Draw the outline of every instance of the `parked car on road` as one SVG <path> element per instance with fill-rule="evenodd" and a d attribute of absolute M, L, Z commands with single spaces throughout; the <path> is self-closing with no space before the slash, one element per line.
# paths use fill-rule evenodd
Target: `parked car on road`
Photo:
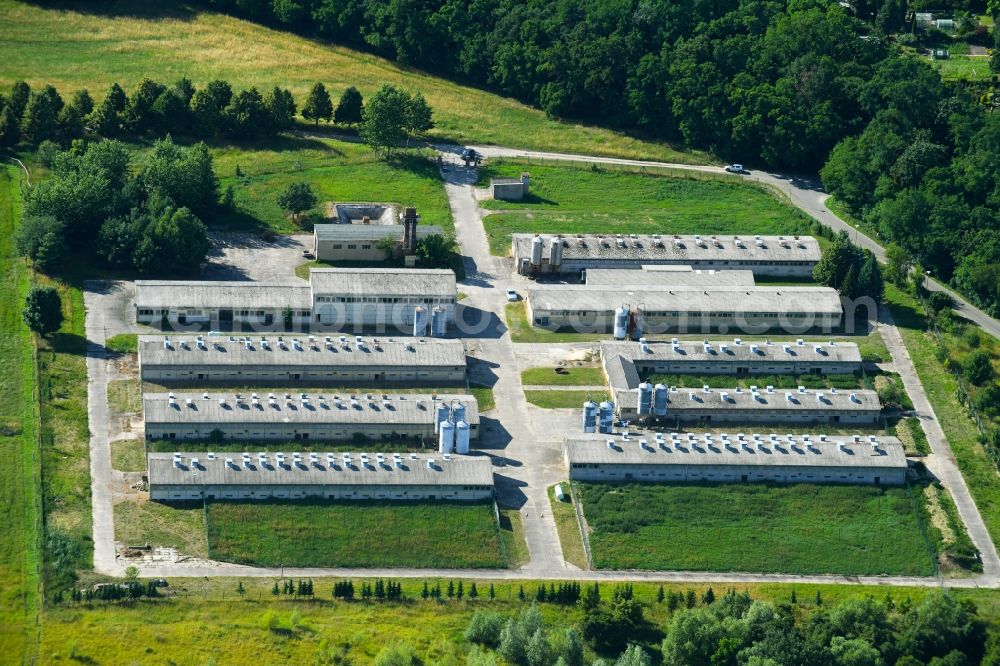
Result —
<path fill-rule="evenodd" d="M 748 174 L 750 171 L 746 170 L 742 164 L 735 163 L 726 166 L 725 169 L 728 172 L 736 174 Z"/>

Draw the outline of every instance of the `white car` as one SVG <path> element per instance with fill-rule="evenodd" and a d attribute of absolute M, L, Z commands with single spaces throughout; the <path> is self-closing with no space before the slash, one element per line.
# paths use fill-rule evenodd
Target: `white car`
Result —
<path fill-rule="evenodd" d="M 517 292 L 513 289 L 506 289 L 505 293 L 507 301 L 511 302 L 515 302 L 519 300 L 519 296 Z"/>
<path fill-rule="evenodd" d="M 725 167 L 725 171 L 732 173 L 739 174 L 744 174 L 749 173 L 742 164 L 731 164 Z"/>

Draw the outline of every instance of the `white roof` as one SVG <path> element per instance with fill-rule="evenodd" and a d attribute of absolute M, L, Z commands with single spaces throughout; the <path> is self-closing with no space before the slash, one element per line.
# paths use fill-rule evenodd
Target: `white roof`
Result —
<path fill-rule="evenodd" d="M 303 310 L 312 309 L 312 299 L 310 287 L 302 282 L 283 283 L 279 282 L 136 280 L 135 285 L 135 304 L 137 308 L 162 309 L 209 309 L 224 308 L 266 310 L 282 309 L 286 307 Z"/>
<path fill-rule="evenodd" d="M 352 268 L 320 268 L 310 270 L 310 281 L 314 296 L 334 294 L 359 295 L 384 295 L 450 297 L 456 296 L 456 274 L 450 269 Z"/>
<path fill-rule="evenodd" d="M 822 253 L 815 238 L 807 236 L 759 236 L 749 235 L 742 236 L 646 235 L 585 234 L 560 236 L 549 234 L 539 234 L 544 241 L 543 257 L 547 257 L 550 244 L 558 237 L 563 241 L 563 261 L 594 259 L 613 259 L 633 261 L 667 261 L 676 263 L 732 261 L 737 262 L 770 262 L 777 261 L 818 262 Z M 535 234 L 513 234 L 515 257 L 530 257 L 531 247 Z"/>
<path fill-rule="evenodd" d="M 140 366 L 298 366 L 321 367 L 464 367 L 466 363 L 465 349 L 462 340 L 434 339 L 406 339 L 363 337 L 360 346 L 354 336 L 315 336 L 286 334 L 282 336 L 248 336 L 238 335 L 200 336 L 204 344 L 203 348 L 198 345 L 198 335 L 178 335 L 170 336 L 154 335 L 140 336 L 138 340 Z M 165 346 L 165 340 L 169 340 L 169 347 Z"/>
<path fill-rule="evenodd" d="M 143 398 L 143 412 L 147 427 L 151 424 L 263 424 L 279 422 L 293 424 L 345 424 L 368 423 L 393 424 L 434 424 L 437 405 L 460 401 L 466 408 L 465 421 L 472 426 L 479 423 L 478 403 L 472 395 L 460 394 L 392 394 L 377 392 L 346 393 L 325 391 L 316 393 L 262 390 L 258 392 L 225 393 L 216 391 L 206 392 L 144 393 Z"/>
<path fill-rule="evenodd" d="M 380 463 L 376 453 L 318 453 L 315 462 L 308 453 L 301 453 L 297 463 L 293 453 L 284 454 L 284 464 L 278 464 L 277 454 L 265 454 L 265 465 L 258 464 L 258 453 L 250 453 L 249 466 L 245 466 L 241 453 L 218 453 L 212 461 L 206 452 L 181 452 L 178 466 L 172 453 L 148 453 L 149 486 L 181 485 L 244 486 L 277 485 L 298 486 L 347 485 L 382 486 L 471 485 L 493 487 L 492 463 L 489 458 L 454 455 L 447 459 L 438 454 L 400 454 L 400 466 L 396 466 L 393 454 L 385 454 Z M 332 464 L 327 463 L 327 455 L 332 455 Z M 192 462 L 195 457 L 199 461 L 196 468 Z M 363 461 L 362 456 L 367 456 L 367 465 Z M 427 466 L 431 459 L 435 465 Z"/>

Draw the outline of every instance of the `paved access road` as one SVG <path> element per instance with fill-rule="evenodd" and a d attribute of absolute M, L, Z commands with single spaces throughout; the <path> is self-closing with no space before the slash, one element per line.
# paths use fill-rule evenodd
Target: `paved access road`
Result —
<path fill-rule="evenodd" d="M 846 231 L 855 243 L 873 252 L 879 260 L 884 260 L 884 249 L 879 243 L 833 213 L 825 205 L 829 195 L 824 192 L 818 178 L 807 176 L 792 176 L 757 170 L 744 178 L 770 185 L 785 194 L 793 204 L 823 224 L 837 231 Z M 724 168 L 715 166 L 680 164 L 641 160 L 579 155 L 488 146 L 469 146 L 485 157 L 526 158 L 540 160 L 552 160 L 641 167 L 653 167 L 724 174 Z M 929 290 L 947 293 L 955 300 L 957 312 L 995 337 L 1000 338 L 1000 320 L 992 317 L 934 278 L 927 277 L 926 283 Z M 445 154 L 457 155 L 466 147 L 447 144 L 435 144 L 434 148 Z"/>

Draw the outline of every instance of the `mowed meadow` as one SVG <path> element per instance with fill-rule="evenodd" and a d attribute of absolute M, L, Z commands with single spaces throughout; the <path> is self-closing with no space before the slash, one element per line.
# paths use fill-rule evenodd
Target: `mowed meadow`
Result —
<path fill-rule="evenodd" d="M 510 233 L 615 234 L 662 234 L 813 235 L 813 222 L 807 216 L 760 187 L 716 174 L 659 174 L 576 165 L 547 165 L 517 161 L 496 160 L 480 171 L 479 185 L 488 186 L 491 177 L 517 177 L 525 171 L 531 175 L 530 196 L 521 202 L 489 200 L 482 202 L 482 207 L 495 211 L 483 220 L 492 253 L 503 255 L 510 251 Z"/>
<path fill-rule="evenodd" d="M 452 502 L 331 502 L 309 501 L 275 502 L 209 502 L 206 511 L 209 556 L 213 559 L 259 566 L 338 567 L 502 568 L 507 564 L 492 503 L 465 504 Z"/>
<path fill-rule="evenodd" d="M 936 557 L 919 489 L 800 484 L 791 486 L 756 484 L 688 485 L 619 485 L 582 483 L 573 485 L 589 526 L 593 561 L 597 569 L 635 569 L 768 572 L 795 574 L 911 575 L 928 577 L 936 573 Z"/>
<path fill-rule="evenodd" d="M 100 99 L 111 82 L 118 81 L 129 91 L 144 77 L 170 82 L 186 75 L 197 85 L 219 78 L 230 81 L 236 89 L 255 86 L 263 91 L 277 85 L 291 90 L 301 105 L 311 85 L 321 80 L 336 98 L 347 86 L 356 86 L 366 97 L 386 82 L 422 92 L 436 113 L 432 137 L 455 142 L 472 142 L 691 163 L 705 163 L 706 155 L 678 151 L 665 144 L 646 142 L 609 130 L 551 120 L 540 111 L 513 100 L 395 64 L 372 55 L 274 30 L 194 6 L 141 0 L 126 2 L 26 4 L 12 0 L 0 0 L 3 28 L 0 32 L 0 87 L 6 88 L 13 80 L 26 79 L 33 85 L 54 84 L 64 95 L 86 87 Z"/>

